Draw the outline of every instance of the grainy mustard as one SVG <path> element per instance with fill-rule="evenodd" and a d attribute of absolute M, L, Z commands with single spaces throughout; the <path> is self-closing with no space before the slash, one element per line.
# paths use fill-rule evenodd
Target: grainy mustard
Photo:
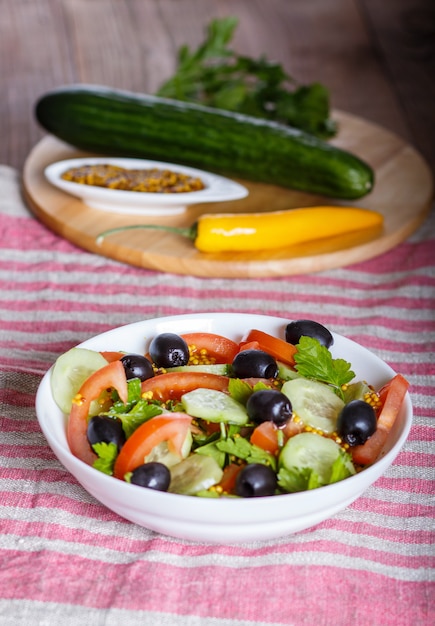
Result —
<path fill-rule="evenodd" d="M 94 165 L 87 165 L 71 168 L 64 172 L 61 177 L 64 180 L 81 184 L 128 191 L 154 193 L 183 193 L 203 190 L 205 186 L 201 179 L 184 174 L 165 169 L 154 168 L 150 169 L 129 169 L 107 164 L 96 164 Z"/>

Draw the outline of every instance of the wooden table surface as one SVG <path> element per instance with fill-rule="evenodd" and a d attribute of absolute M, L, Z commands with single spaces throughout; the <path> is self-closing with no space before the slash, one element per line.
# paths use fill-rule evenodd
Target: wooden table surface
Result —
<path fill-rule="evenodd" d="M 233 47 L 240 53 L 255 57 L 263 55 L 280 62 L 297 81 L 304 83 L 320 81 L 330 89 L 332 106 L 377 123 L 394 132 L 417 148 L 435 170 L 435 3 L 431 0 L 291 0 L 119 0 L 3 0 L 0 24 L 0 164 L 8 164 L 21 170 L 29 152 L 44 134 L 35 121 L 33 113 L 34 103 L 41 94 L 56 86 L 78 82 L 95 83 L 141 92 L 153 93 L 174 71 L 177 51 L 182 44 L 197 46 L 204 38 L 206 26 L 213 18 L 233 15 L 239 18 Z"/>

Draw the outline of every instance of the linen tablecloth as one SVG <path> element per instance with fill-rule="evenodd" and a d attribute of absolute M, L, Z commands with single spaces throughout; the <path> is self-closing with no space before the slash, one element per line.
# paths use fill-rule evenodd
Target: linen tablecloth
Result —
<path fill-rule="evenodd" d="M 348 267 L 310 275 L 261 279 L 210 279 L 164 274 L 128 266 L 85 252 L 52 233 L 32 216 L 21 200 L 19 174 L 9 166 L 0 167 L 1 362 L 0 431 L 0 622 L 2 626 L 57 625 L 118 626 L 262 626 L 267 625 L 366 626 L 413 626 L 435 624 L 434 516 L 435 350 L 435 222 L 433 214 L 409 240 L 378 258 Z M 408 378 L 415 416 L 410 436 L 392 467 L 358 500 L 341 513 L 311 529 L 273 541 L 219 546 L 191 543 L 156 534 L 124 520 L 95 501 L 58 462 L 40 431 L 34 409 L 35 393 L 43 375 L 59 354 L 87 338 L 117 326 L 157 316 L 206 311 L 261 313 L 292 319 L 312 318 L 366 346 Z"/>

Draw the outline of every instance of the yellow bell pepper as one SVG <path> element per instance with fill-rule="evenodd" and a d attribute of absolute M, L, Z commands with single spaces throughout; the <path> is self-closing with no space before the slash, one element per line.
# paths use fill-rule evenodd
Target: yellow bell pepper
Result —
<path fill-rule="evenodd" d="M 383 225 L 383 217 L 378 211 L 354 207 L 318 206 L 271 212 L 222 214 L 203 214 L 191 228 L 185 228 L 150 224 L 132 225 L 110 229 L 100 234 L 96 239 L 99 243 L 109 235 L 132 229 L 153 229 L 169 231 L 192 239 L 196 248 L 203 253 L 258 251 L 282 249 L 288 249 L 330 238 L 358 234 L 375 236 L 381 232 Z"/>
<path fill-rule="evenodd" d="M 337 207 L 321 206 L 282 211 L 247 214 L 203 214 L 198 221 L 195 243 L 196 248 L 203 252 L 242 251 L 254 251 L 284 248 L 288 249 L 296 245 L 365 230 L 380 229 L 383 223 L 382 215 L 372 210 L 350 207 Z"/>

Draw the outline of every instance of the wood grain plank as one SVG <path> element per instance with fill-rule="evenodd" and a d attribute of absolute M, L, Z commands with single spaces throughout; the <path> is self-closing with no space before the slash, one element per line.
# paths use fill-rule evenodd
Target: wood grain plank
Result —
<path fill-rule="evenodd" d="M 357 3 L 352 0 L 310 0 L 308 9 L 306 0 L 293 0 L 289 3 L 271 1 L 256 9 L 261 16 L 254 25 L 252 15 L 248 28 L 244 20 L 240 26 L 240 48 L 248 54 L 255 55 L 260 48 L 271 58 L 278 59 L 296 80 L 303 83 L 322 82 L 330 90 L 332 107 L 349 112 L 380 124 L 399 134 L 405 139 L 410 139 L 409 130 L 404 122 L 401 109 L 397 104 L 394 89 L 379 61 L 373 42 Z"/>
<path fill-rule="evenodd" d="M 79 81 L 100 83 L 136 91 L 154 91 L 174 70 L 178 47 L 185 43 L 195 47 L 203 40 L 206 26 L 212 18 L 235 15 L 240 19 L 233 46 L 240 52 L 255 56 L 263 54 L 282 63 L 288 72 L 300 82 L 319 80 L 330 88 L 333 106 L 362 116 L 386 126 L 406 139 L 411 138 L 408 125 L 412 125 L 417 147 L 428 144 L 420 108 L 408 108 L 405 115 L 396 91 L 396 78 L 389 75 L 379 56 L 379 45 L 357 0 L 270 0 L 266 3 L 256 0 L 207 0 L 65 0 L 3 0 L 3 18 L 0 23 L 0 75 L 2 79 L 2 98 L 0 102 L 0 161 L 21 169 L 30 150 L 44 134 L 33 119 L 33 106 L 38 96 L 50 88 Z M 394 3 L 377 3 L 392 5 L 387 13 L 368 0 L 372 20 L 382 26 L 387 16 L 394 17 Z M 420 105 L 427 112 L 430 108 L 427 102 Z M 396 77 L 404 85 L 406 78 Z"/>
<path fill-rule="evenodd" d="M 73 66 L 69 59 L 68 38 L 64 36 L 65 30 L 61 6 L 48 0 L 41 0 L 37 2 L 9 1 L 2 3 L 2 18 L 0 22 L 0 73 L 2 88 L 0 102 L 0 163 L 6 163 L 16 167 L 22 166 L 26 155 L 42 134 L 33 117 L 33 105 L 38 95 L 60 81 L 67 82 L 74 80 Z"/>
<path fill-rule="evenodd" d="M 373 35 L 373 47 L 377 52 L 380 62 L 394 87 L 397 101 L 402 109 L 404 118 L 411 130 L 411 139 L 432 166 L 432 171 L 435 172 L 435 114 L 434 110 L 435 96 L 435 3 L 431 0 L 395 0 L 394 3 L 375 0 L 360 0 Z"/>

